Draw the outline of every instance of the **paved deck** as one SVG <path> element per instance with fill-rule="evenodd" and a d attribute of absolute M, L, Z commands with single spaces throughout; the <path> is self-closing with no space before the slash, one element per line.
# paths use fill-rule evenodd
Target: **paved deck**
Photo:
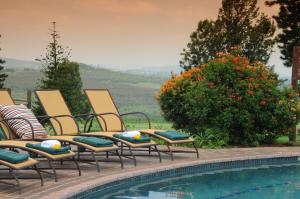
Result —
<path fill-rule="evenodd" d="M 124 169 L 121 169 L 119 163 L 113 162 L 101 162 L 101 172 L 97 173 L 95 166 L 82 163 L 80 164 L 82 169 L 82 175 L 80 178 L 76 170 L 58 170 L 59 181 L 55 182 L 51 176 L 44 174 L 45 184 L 42 188 L 39 180 L 21 180 L 22 189 L 23 193 L 20 195 L 14 187 L 0 183 L 0 198 L 3 199 L 13 198 L 34 199 L 54 199 L 65 198 L 75 192 L 87 189 L 108 182 L 140 174 L 158 171 L 185 166 L 213 162 L 217 162 L 237 160 L 276 157 L 300 156 L 300 147 L 260 147 L 258 148 L 244 148 L 222 149 L 199 149 L 200 155 L 199 159 L 195 158 L 195 154 L 176 154 L 174 162 L 170 160 L 169 156 L 162 154 L 163 162 L 159 163 L 157 157 L 137 157 L 138 161 L 138 165 L 135 168 L 130 160 L 125 160 Z M 21 171 L 19 175 L 31 174 L 35 172 L 29 171 Z M 6 175 L 7 171 L 1 170 L 0 175 L 2 176 Z M 63 167 L 69 166 L 67 162 Z"/>

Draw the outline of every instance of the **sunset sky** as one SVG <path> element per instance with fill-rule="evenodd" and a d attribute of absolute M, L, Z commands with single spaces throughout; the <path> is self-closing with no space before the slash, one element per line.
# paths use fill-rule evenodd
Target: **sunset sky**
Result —
<path fill-rule="evenodd" d="M 0 33 L 2 37 L 0 43 L 2 50 L 0 56 L 28 60 L 33 60 L 43 53 L 47 44 L 50 40 L 49 35 L 49 29 L 52 21 L 56 21 L 58 30 L 61 35 L 61 43 L 65 46 L 69 46 L 72 50 L 71 55 L 73 60 L 95 65 L 117 68 L 135 68 L 170 65 L 179 65 L 180 53 L 189 40 L 190 33 L 195 30 L 198 21 L 205 18 L 212 19 L 216 18 L 219 9 L 221 5 L 221 0 L 0 0 Z M 261 11 L 271 16 L 277 13 L 277 8 L 266 7 L 263 0 L 258 0 Z M 271 64 L 281 65 L 278 52 L 271 58 Z"/>

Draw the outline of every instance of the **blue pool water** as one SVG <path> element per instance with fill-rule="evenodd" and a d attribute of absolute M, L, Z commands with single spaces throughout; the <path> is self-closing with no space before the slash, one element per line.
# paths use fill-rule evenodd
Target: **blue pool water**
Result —
<path fill-rule="evenodd" d="M 186 175 L 179 177 L 169 178 L 162 180 L 140 184 L 122 189 L 112 191 L 105 194 L 95 192 L 85 198 L 92 199 L 154 199 L 300 199 L 300 164 L 294 164 L 293 165 L 267 166 L 255 168 L 225 170 L 190 175 Z"/>

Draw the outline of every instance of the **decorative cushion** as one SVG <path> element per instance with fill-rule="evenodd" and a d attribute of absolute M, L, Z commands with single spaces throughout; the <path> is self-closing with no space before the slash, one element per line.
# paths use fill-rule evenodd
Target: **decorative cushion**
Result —
<path fill-rule="evenodd" d="M 151 141 L 150 137 L 142 135 L 140 138 L 128 137 L 126 137 L 121 134 L 114 134 L 113 137 L 127 141 L 133 143 L 137 144 L 142 143 L 146 143 Z"/>
<path fill-rule="evenodd" d="M 29 155 L 24 153 L 17 153 L 12 151 L 8 151 L 6 150 L 0 149 L 0 160 L 1 160 L 11 163 L 15 164 L 24 162 L 28 160 L 29 159 Z"/>
<path fill-rule="evenodd" d="M 23 105 L 0 105 L 0 117 L 1 117 L 5 120 L 11 118 L 23 118 L 29 121 L 33 128 L 34 134 L 34 138 L 37 139 L 41 138 L 45 138 L 47 137 L 47 133 L 43 126 L 41 125 L 30 109 Z M 24 140 L 32 139 L 32 131 L 29 124 L 25 121 L 21 119 L 12 119 L 7 121 L 7 124 L 16 135 L 20 138 Z"/>
<path fill-rule="evenodd" d="M 163 137 L 165 137 L 172 140 L 182 140 L 187 139 L 191 136 L 190 135 L 183 133 L 172 130 L 168 130 L 166 131 L 161 132 L 157 131 L 155 133 Z"/>
<path fill-rule="evenodd" d="M 96 147 L 109 147 L 113 146 L 113 142 L 110 140 L 104 138 L 90 137 L 78 136 L 73 138 L 74 141 L 79 142 L 90 145 Z"/>
<path fill-rule="evenodd" d="M 26 147 L 38 150 L 43 151 L 45 152 L 53 155 L 66 154 L 70 152 L 70 147 L 66 146 L 59 148 L 61 149 L 47 148 L 40 145 L 42 144 L 34 144 L 28 143 L 27 142 Z"/>

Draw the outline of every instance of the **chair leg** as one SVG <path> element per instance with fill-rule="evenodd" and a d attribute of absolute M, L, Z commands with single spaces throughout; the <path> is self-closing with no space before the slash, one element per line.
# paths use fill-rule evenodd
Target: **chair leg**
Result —
<path fill-rule="evenodd" d="M 193 146 L 195 149 L 197 156 L 198 159 L 199 157 L 199 152 L 195 144 L 195 142 L 193 142 Z"/>
<path fill-rule="evenodd" d="M 132 157 L 134 161 L 134 166 L 137 166 L 137 163 L 136 158 L 130 146 L 129 145 L 129 150 L 130 154 Z"/>
<path fill-rule="evenodd" d="M 21 186 L 19 180 L 15 174 L 13 169 L 10 168 L 9 170 L 9 174 L 15 179 L 17 187 L 18 187 L 19 194 L 22 194 Z"/>
<path fill-rule="evenodd" d="M 150 156 L 151 154 L 151 146 L 149 146 L 149 151 L 148 152 Z"/>
<path fill-rule="evenodd" d="M 109 157 L 109 153 L 107 151 L 106 153 L 106 159 L 110 158 Z"/>
<path fill-rule="evenodd" d="M 100 172 L 100 168 L 99 163 L 93 151 L 91 153 L 97 167 L 97 171 Z"/>
<path fill-rule="evenodd" d="M 80 160 L 80 149 L 78 145 L 77 148 L 77 159 Z"/>
<path fill-rule="evenodd" d="M 34 165 L 34 167 L 33 167 L 36 171 L 40 178 L 41 182 L 41 186 L 44 186 L 44 180 L 42 175 L 38 167 L 36 166 L 38 165 Z"/>
<path fill-rule="evenodd" d="M 123 155 L 123 143 L 121 141 L 121 155 Z"/>
<path fill-rule="evenodd" d="M 170 157 L 171 155 L 171 159 L 173 162 L 174 159 L 173 152 L 169 144 L 167 144 L 167 147 L 169 151 Z"/>
<path fill-rule="evenodd" d="M 79 176 L 81 176 L 81 170 L 77 160 L 74 158 L 73 160 L 79 173 Z"/>
<path fill-rule="evenodd" d="M 157 145 L 154 145 L 154 148 L 155 150 L 158 154 L 159 160 L 161 164 L 162 161 L 161 154 L 157 147 Z"/>
<path fill-rule="evenodd" d="M 117 150 L 116 149 L 116 153 L 120 161 L 121 166 L 122 170 L 124 167 L 123 160 L 121 156 L 120 155 L 119 151 Z"/>
<path fill-rule="evenodd" d="M 54 178 L 55 178 L 55 182 L 59 182 L 58 181 L 56 170 L 53 165 L 52 162 L 52 160 L 48 159 L 47 158 L 48 162 L 48 163 L 53 172 Z"/>

